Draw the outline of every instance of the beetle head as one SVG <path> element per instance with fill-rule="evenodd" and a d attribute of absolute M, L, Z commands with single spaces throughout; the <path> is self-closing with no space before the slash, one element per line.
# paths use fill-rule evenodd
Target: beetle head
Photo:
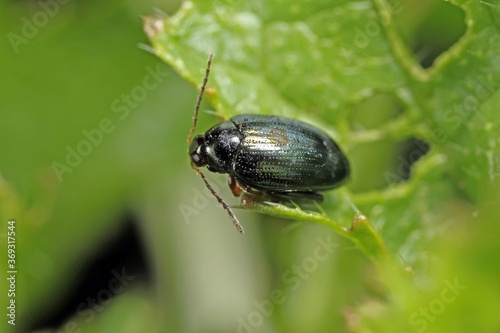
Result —
<path fill-rule="evenodd" d="M 200 167 L 204 166 L 208 164 L 205 146 L 205 140 L 203 136 L 198 134 L 190 144 L 189 149 L 189 154 L 191 161 L 195 166 Z"/>

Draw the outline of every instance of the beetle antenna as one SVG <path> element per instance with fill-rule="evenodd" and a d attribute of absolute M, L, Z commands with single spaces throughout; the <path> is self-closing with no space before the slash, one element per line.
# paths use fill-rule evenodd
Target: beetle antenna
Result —
<path fill-rule="evenodd" d="M 203 95 L 204 92 L 207 84 L 210 71 L 211 64 L 213 59 L 213 53 L 210 53 L 209 56 L 207 63 L 207 68 L 206 66 L 205 74 L 201 88 L 199 94 L 197 98 L 197 102 L 195 106 L 195 113 L 193 119 L 193 125 L 191 129 L 190 130 L 188 137 L 188 143 L 191 143 L 191 139 L 196 127 L 197 123 L 199 110 Z"/>
<path fill-rule="evenodd" d="M 242 226 L 234 213 L 231 209 L 225 202 L 212 187 L 209 183 L 204 174 L 192 163 L 191 164 L 192 168 L 198 173 L 205 183 L 206 187 L 217 200 L 223 207 L 225 209 L 232 220 L 237 230 L 242 234 L 244 234 L 244 230 Z"/>

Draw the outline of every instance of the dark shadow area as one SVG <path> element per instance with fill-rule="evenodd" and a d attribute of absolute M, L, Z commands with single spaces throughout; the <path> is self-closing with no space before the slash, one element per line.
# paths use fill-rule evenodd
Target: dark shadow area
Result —
<path fill-rule="evenodd" d="M 88 259 L 80 274 L 75 280 L 75 284 L 52 311 L 34 324 L 29 330 L 56 329 L 75 316 L 80 316 L 84 320 L 93 320 L 113 298 L 139 284 L 148 284 L 151 280 L 151 272 L 137 226 L 137 221 L 133 216 L 128 216 L 123 219 L 122 229 L 93 257 Z"/>
<path fill-rule="evenodd" d="M 404 142 L 402 148 L 401 152 L 398 156 L 396 162 L 397 177 L 394 180 L 394 182 L 398 182 L 408 180 L 411 175 L 411 171 L 413 164 L 414 164 L 429 151 L 430 147 L 427 143 L 417 138 L 410 138 Z"/>

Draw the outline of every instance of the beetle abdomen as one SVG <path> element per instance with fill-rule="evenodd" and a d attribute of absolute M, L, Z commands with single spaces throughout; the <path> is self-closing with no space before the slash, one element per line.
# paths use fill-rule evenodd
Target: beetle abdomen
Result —
<path fill-rule="evenodd" d="M 324 133 L 312 126 L 296 120 L 274 116 L 252 115 L 240 115 L 229 119 L 236 125 L 243 137 L 233 161 L 233 173 L 239 182 L 254 189 L 268 191 L 318 191 L 330 189 L 340 185 L 347 179 L 349 172 L 349 167 L 347 159 L 335 142 Z"/>

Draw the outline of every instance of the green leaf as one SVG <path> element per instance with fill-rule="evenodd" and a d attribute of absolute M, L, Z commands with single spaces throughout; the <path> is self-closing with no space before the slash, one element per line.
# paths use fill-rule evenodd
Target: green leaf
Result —
<path fill-rule="evenodd" d="M 255 210 L 262 213 L 276 216 L 289 218 L 302 221 L 306 221 L 318 223 L 326 225 L 333 229 L 337 233 L 355 243 L 359 249 L 376 263 L 379 261 L 384 262 L 387 260 L 387 253 L 383 241 L 365 216 L 358 213 L 355 217 L 350 228 L 345 228 L 338 222 L 330 219 L 323 214 L 312 212 L 303 211 L 300 207 L 291 208 L 280 204 L 268 202 L 263 203 L 252 199 L 248 196 L 243 196 L 242 201 L 243 207 Z"/>
<path fill-rule="evenodd" d="M 328 192 L 323 215 L 275 205 L 255 204 L 246 206 L 267 214 L 327 224 L 339 234 L 350 239 L 368 256 L 375 256 L 387 247 L 388 255 L 414 272 L 413 281 L 423 281 L 432 256 L 426 250 L 440 241 L 441 236 L 484 198 L 486 188 L 499 178 L 500 96 L 499 89 L 500 65 L 499 4 L 456 0 L 442 5 L 464 15 L 466 33 L 436 59 L 430 68 L 425 69 L 419 64 L 418 53 L 413 53 L 408 39 L 401 34 L 397 21 L 404 7 L 417 8 L 404 3 L 375 0 L 371 2 L 324 1 L 200 1 L 186 1 L 175 17 L 146 17 L 144 29 L 150 40 L 155 54 L 167 62 L 185 78 L 197 86 L 201 83 L 207 55 L 212 51 L 215 55 L 207 95 L 221 117 L 229 117 L 242 113 L 276 114 L 301 119 L 323 128 L 343 146 L 352 162 L 353 178 L 345 190 Z M 391 310 L 400 315 L 401 320 L 375 331 L 389 331 L 407 325 L 409 316 L 428 294 L 415 295 L 408 284 L 408 276 L 387 267 L 385 278 L 397 286 L 387 293 L 397 301 L 397 293 L 408 297 L 403 307 L 386 308 L 372 318 L 388 318 Z M 341 192 L 370 220 L 373 233 L 345 233 L 355 214 Z M 412 147 L 405 165 L 397 162 L 405 159 L 398 145 L 415 138 L 424 143 Z M 360 307 L 353 312 L 367 320 L 359 327 L 350 327 L 352 331 L 365 332 L 370 326 L 370 316 Z M 383 121 L 369 121 L 384 114 L 389 118 Z M 382 110 L 393 104 L 401 111 Z M 371 167 L 383 172 L 363 174 Z M 384 95 L 387 103 L 372 102 Z M 357 116 L 352 114 L 359 106 L 364 110 Z M 410 173 L 409 179 L 402 181 L 404 173 Z M 364 187 L 374 176 L 378 180 Z M 356 124 L 373 124 L 367 128 Z"/>

